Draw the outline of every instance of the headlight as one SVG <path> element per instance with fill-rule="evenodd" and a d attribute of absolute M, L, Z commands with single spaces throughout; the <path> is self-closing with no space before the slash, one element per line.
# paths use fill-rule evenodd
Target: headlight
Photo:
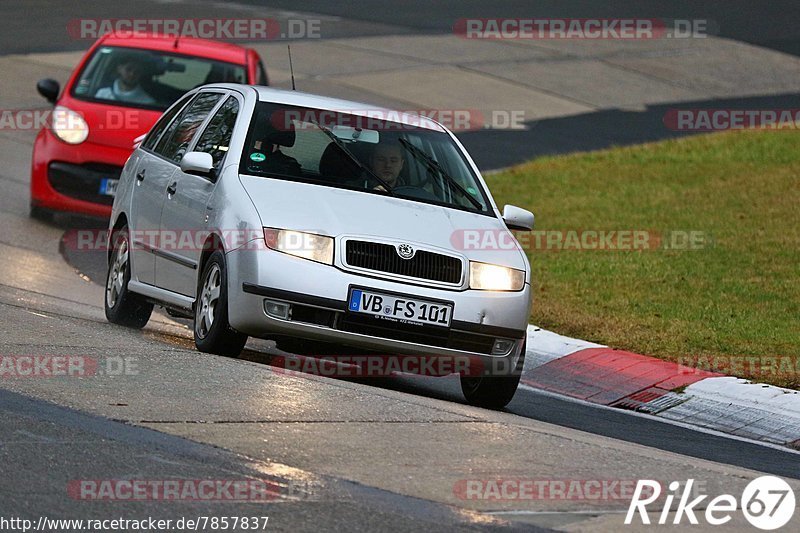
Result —
<path fill-rule="evenodd" d="M 496 265 L 470 261 L 470 288 L 480 290 L 503 291 L 518 291 L 523 288 L 525 279 L 525 272 L 507 267 Z"/>
<path fill-rule="evenodd" d="M 288 230 L 269 228 L 264 228 L 264 234 L 267 247 L 271 249 L 306 259 L 330 265 L 333 265 L 334 249 L 334 238 L 310 233 Z"/>
<path fill-rule="evenodd" d="M 53 112 L 51 130 L 62 141 L 69 144 L 79 144 L 85 141 L 88 136 L 89 130 L 88 125 L 81 115 L 63 106 L 56 106 Z"/>

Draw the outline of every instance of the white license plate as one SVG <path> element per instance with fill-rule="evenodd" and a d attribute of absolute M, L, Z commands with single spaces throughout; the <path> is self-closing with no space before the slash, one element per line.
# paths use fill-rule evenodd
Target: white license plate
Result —
<path fill-rule="evenodd" d="M 360 313 L 395 322 L 419 325 L 429 325 L 443 327 L 449 327 L 452 319 L 453 303 L 435 302 L 402 296 L 385 294 L 361 289 L 352 289 L 348 306 L 350 312 Z"/>
<path fill-rule="evenodd" d="M 116 193 L 117 186 L 119 181 L 118 179 L 104 178 L 106 179 L 102 179 L 100 186 L 99 194 L 103 195 L 114 196 Z"/>

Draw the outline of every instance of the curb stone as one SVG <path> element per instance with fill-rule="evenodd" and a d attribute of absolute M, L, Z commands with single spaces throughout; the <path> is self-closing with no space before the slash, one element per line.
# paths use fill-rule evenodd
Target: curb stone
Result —
<path fill-rule="evenodd" d="M 603 405 L 647 413 L 667 419 L 752 439 L 800 449 L 800 391 L 792 390 L 698 369 L 561 335 L 529 325 L 525 368 L 521 382 L 533 387 Z"/>

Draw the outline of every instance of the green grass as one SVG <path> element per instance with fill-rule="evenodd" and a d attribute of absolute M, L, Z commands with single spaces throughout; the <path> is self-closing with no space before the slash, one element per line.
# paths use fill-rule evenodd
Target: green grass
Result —
<path fill-rule="evenodd" d="M 528 250 L 533 272 L 534 305 L 530 321 L 560 333 L 666 359 L 677 360 L 725 369 L 730 362 L 732 373 L 795 388 L 800 386 L 800 171 L 800 131 L 743 131 L 699 136 L 597 152 L 541 158 L 487 178 L 498 204 L 515 203 L 536 213 L 536 230 L 602 230 L 701 231 L 713 237 L 713 245 L 697 250 L 624 251 Z M 782 374 L 758 368 L 754 360 L 766 361 L 781 356 Z"/>

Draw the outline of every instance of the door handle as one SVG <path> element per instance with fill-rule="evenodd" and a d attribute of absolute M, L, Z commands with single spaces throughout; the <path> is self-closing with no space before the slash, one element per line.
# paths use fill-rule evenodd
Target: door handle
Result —
<path fill-rule="evenodd" d="M 144 180 L 146 171 L 147 170 L 143 169 L 141 171 L 137 173 L 136 178 L 137 182 L 141 182 Z"/>
<path fill-rule="evenodd" d="M 173 182 L 168 186 L 166 190 L 169 195 L 173 195 L 176 193 L 177 189 L 177 182 Z"/>

